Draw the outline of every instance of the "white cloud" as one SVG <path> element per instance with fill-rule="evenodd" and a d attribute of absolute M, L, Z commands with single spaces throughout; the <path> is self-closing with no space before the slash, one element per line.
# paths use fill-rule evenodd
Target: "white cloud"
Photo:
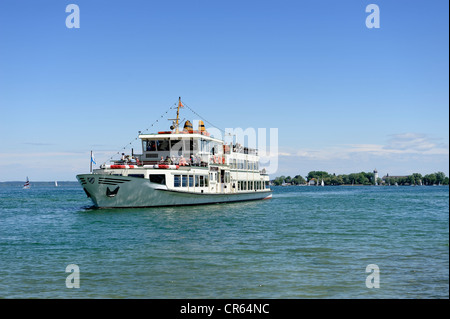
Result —
<path fill-rule="evenodd" d="M 424 134 L 411 133 L 389 135 L 385 144 L 343 144 L 322 148 L 311 148 L 297 149 L 280 147 L 279 160 L 279 171 L 274 175 L 306 173 L 312 170 L 322 170 L 339 173 L 347 173 L 361 171 L 369 171 L 375 168 L 383 169 L 383 171 L 400 174 L 416 172 L 424 173 L 438 171 L 448 171 L 449 153 L 448 144 L 440 143 L 438 139 L 431 138 Z"/>
<path fill-rule="evenodd" d="M 423 134 L 407 133 L 392 135 L 386 145 L 378 144 L 343 144 L 321 149 L 315 149 L 309 148 L 297 150 L 289 149 L 283 149 L 283 152 L 279 152 L 279 156 L 293 156 L 306 159 L 325 160 L 348 159 L 363 154 L 383 157 L 384 156 L 389 157 L 397 155 L 405 155 L 409 154 L 420 155 L 449 155 L 448 144 L 440 144 L 434 143 L 432 139 Z"/>
<path fill-rule="evenodd" d="M 422 134 L 412 133 L 405 133 L 403 134 L 397 134 L 389 135 L 392 137 L 388 140 L 388 144 L 383 147 L 388 150 L 393 150 L 410 151 L 408 152 L 417 151 L 421 152 L 425 151 L 429 151 L 440 147 L 435 143 L 434 144 L 434 140 L 426 135 Z"/>

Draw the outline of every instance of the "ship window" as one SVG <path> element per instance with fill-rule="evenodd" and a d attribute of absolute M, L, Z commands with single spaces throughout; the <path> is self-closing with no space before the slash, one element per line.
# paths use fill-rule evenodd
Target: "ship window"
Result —
<path fill-rule="evenodd" d="M 148 140 L 146 144 L 147 144 L 145 148 L 147 152 L 148 151 L 156 151 L 156 141 L 152 140 Z"/>
<path fill-rule="evenodd" d="M 201 175 L 199 177 L 199 183 L 200 187 L 203 187 L 204 185 L 204 177 L 205 176 Z"/>
<path fill-rule="evenodd" d="M 192 152 L 194 148 L 193 139 L 189 138 L 185 138 L 181 141 L 183 141 L 183 152 L 187 153 L 191 153 Z"/>
<path fill-rule="evenodd" d="M 213 155 L 219 154 L 218 153 L 218 147 L 217 143 L 212 142 L 214 143 L 211 146 L 210 144 L 211 150 L 211 152 L 209 152 Z"/>
<path fill-rule="evenodd" d="M 170 145 L 172 153 L 173 152 L 178 152 L 173 154 L 177 154 L 179 157 L 182 153 L 183 140 L 170 140 Z"/>
<path fill-rule="evenodd" d="M 180 187 L 181 185 L 181 176 L 179 175 L 174 175 L 174 187 Z"/>
<path fill-rule="evenodd" d="M 182 175 L 182 187 L 187 187 L 187 175 Z"/>
<path fill-rule="evenodd" d="M 200 181 L 199 183 L 200 176 L 199 175 L 195 175 L 195 187 L 199 187 L 200 185 Z"/>
<path fill-rule="evenodd" d="M 210 141 L 205 140 L 201 140 L 201 152 L 205 152 L 204 153 L 209 151 L 210 147 Z"/>
<path fill-rule="evenodd" d="M 265 188 L 268 188 L 269 184 L 269 181 L 265 181 Z"/>
<path fill-rule="evenodd" d="M 157 140 L 156 143 L 157 143 L 157 147 L 158 151 L 169 151 L 169 140 L 165 139 L 163 140 Z"/>
<path fill-rule="evenodd" d="M 165 175 L 163 174 L 152 174 L 149 176 L 150 182 L 161 184 L 165 185 Z"/>
<path fill-rule="evenodd" d="M 193 175 L 189 175 L 189 187 L 193 187 L 194 185 L 194 180 Z"/>

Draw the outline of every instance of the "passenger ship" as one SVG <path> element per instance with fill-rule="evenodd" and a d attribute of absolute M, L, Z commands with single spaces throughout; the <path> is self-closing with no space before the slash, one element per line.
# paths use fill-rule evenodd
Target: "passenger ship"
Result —
<path fill-rule="evenodd" d="M 257 150 L 242 146 L 237 143 L 227 144 L 222 140 L 212 137 L 205 129 L 203 121 L 199 121 L 199 129 L 194 131 L 190 121 L 186 121 L 183 130 L 179 130 L 179 115 L 182 104 L 179 99 L 177 110 L 177 114 L 170 131 L 162 131 L 151 134 L 140 134 L 139 138 L 142 142 L 142 154 L 123 155 L 120 160 L 112 161 L 109 165 L 103 164 L 99 169 L 91 170 L 91 174 L 79 174 L 77 178 L 87 195 L 93 202 L 95 207 L 102 208 L 142 207 L 165 206 L 176 206 L 206 204 L 268 199 L 272 197 L 272 193 L 269 187 L 269 177 L 264 170 L 259 170 L 259 158 Z"/>

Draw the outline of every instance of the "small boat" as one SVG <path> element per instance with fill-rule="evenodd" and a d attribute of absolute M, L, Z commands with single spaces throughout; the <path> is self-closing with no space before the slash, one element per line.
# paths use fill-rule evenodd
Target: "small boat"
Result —
<path fill-rule="evenodd" d="M 28 176 L 27 177 L 26 181 L 23 187 L 23 189 L 30 189 L 30 184 Z"/>

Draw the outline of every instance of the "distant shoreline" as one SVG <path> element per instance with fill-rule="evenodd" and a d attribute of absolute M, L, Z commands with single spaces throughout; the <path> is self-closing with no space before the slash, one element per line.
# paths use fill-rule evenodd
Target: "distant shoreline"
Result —
<path fill-rule="evenodd" d="M 30 185 L 33 186 L 51 186 L 55 187 L 66 186 L 79 185 L 78 181 L 57 181 L 58 185 L 58 186 L 55 185 L 55 181 L 30 181 Z M 4 182 L 0 182 L 0 187 L 15 186 L 22 186 L 26 182 L 24 181 L 6 181 Z"/>
<path fill-rule="evenodd" d="M 349 184 L 329 185 L 323 185 L 325 186 L 317 185 L 310 185 L 303 184 L 299 185 L 269 185 L 272 187 L 290 187 L 294 186 L 309 187 L 337 187 L 341 186 L 360 187 L 366 186 L 375 187 L 419 187 L 423 186 L 423 187 L 444 186 L 449 187 L 449 185 L 373 185 L 353 184 L 355 185 Z"/>

